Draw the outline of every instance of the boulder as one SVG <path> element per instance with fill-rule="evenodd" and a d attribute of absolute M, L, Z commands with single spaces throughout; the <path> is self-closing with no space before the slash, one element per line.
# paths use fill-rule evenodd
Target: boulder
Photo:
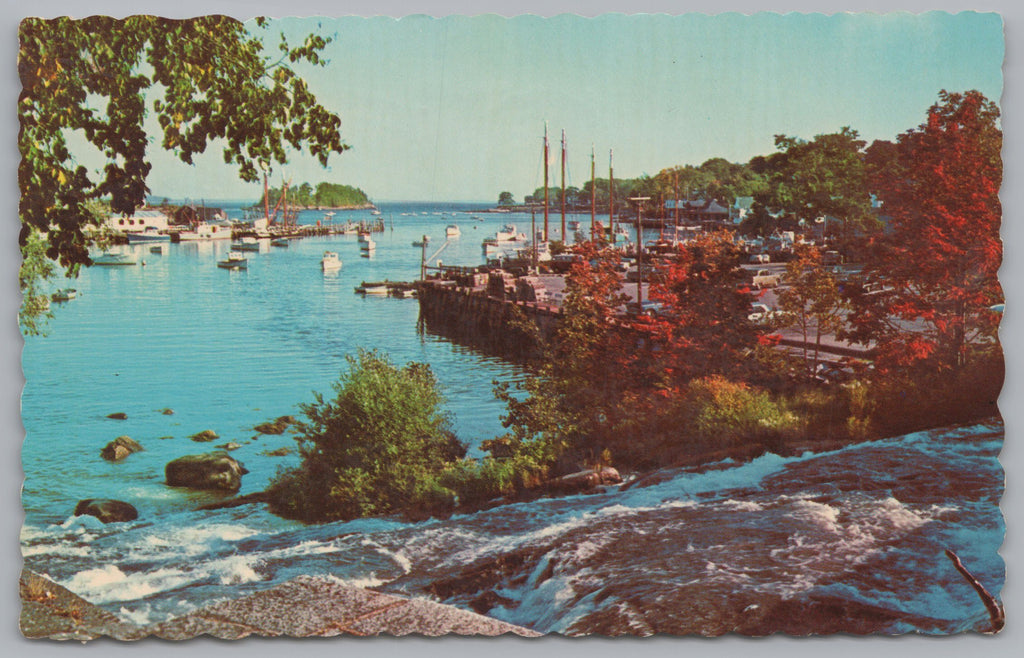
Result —
<path fill-rule="evenodd" d="M 219 445 L 217 447 L 224 450 L 228 451 L 232 451 L 237 449 L 241 447 L 239 443 L 232 441 L 227 443 Z"/>
<path fill-rule="evenodd" d="M 195 434 L 189 436 L 193 441 L 200 442 L 207 442 L 221 438 L 212 430 L 207 429 Z"/>
<path fill-rule="evenodd" d="M 263 455 L 271 457 L 280 457 L 289 455 L 293 451 L 288 447 L 283 447 L 276 449 L 272 450 L 268 450 L 261 453 Z"/>
<path fill-rule="evenodd" d="M 165 415 L 173 415 L 174 413 L 173 409 L 168 408 L 164 408 L 159 412 Z"/>
<path fill-rule="evenodd" d="M 563 476 L 547 483 L 546 487 L 549 492 L 561 494 L 572 494 L 584 492 L 597 486 L 607 484 L 618 484 L 622 482 L 622 478 L 616 469 L 609 467 L 605 467 L 599 470 L 587 470 Z"/>
<path fill-rule="evenodd" d="M 111 461 L 120 461 L 132 453 L 142 451 L 142 446 L 128 436 L 120 436 L 106 445 L 101 451 L 101 457 L 106 460 Z"/>
<path fill-rule="evenodd" d="M 166 483 L 170 486 L 178 486 L 206 490 L 239 491 L 241 482 L 241 476 L 249 472 L 241 463 L 223 452 L 184 456 L 168 463 L 165 468 Z"/>
<path fill-rule="evenodd" d="M 127 414 L 123 412 L 116 412 L 107 415 L 106 417 L 109 419 L 126 420 L 127 418 Z"/>
<path fill-rule="evenodd" d="M 74 512 L 74 516 L 87 515 L 94 516 L 104 523 L 131 521 L 137 519 L 138 515 L 136 508 L 127 502 L 109 499 L 86 499 L 78 502 Z"/>
<path fill-rule="evenodd" d="M 254 427 L 255 430 L 263 434 L 269 434 L 278 435 L 283 433 L 289 426 L 295 422 L 294 416 L 281 416 L 274 420 L 262 423 Z"/>

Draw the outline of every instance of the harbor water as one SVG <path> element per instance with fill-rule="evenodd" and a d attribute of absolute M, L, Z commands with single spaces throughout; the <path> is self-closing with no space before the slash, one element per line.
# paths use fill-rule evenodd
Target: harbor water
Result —
<path fill-rule="evenodd" d="M 417 301 L 355 295 L 361 281 L 416 279 L 422 250 L 411 243 L 429 235 L 428 255 L 445 243 L 445 226 L 457 223 L 461 232 L 439 256 L 445 264 L 474 265 L 482 261 L 481 241 L 510 221 L 529 234 L 529 214 L 475 214 L 467 204 L 382 204 L 385 231 L 374 234 L 374 256 L 362 259 L 355 235 L 308 238 L 248 253 L 248 270 L 217 269 L 230 247 L 229 241 L 171 244 L 155 255 L 148 245 L 118 247 L 141 262 L 135 266 L 87 268 L 75 281 L 55 281 L 55 286 L 77 288 L 77 298 L 54 306 L 48 337 L 27 337 L 23 355 L 24 484 L 22 550 L 26 566 L 138 624 L 163 620 L 223 599 L 269 588 L 303 574 L 328 576 L 343 582 L 453 603 L 544 632 L 621 634 L 751 632 L 828 630 L 838 616 L 854 631 L 950 633 L 985 628 L 988 618 L 982 602 L 944 556 L 946 548 L 957 553 L 982 583 L 997 595 L 1003 584 L 1001 495 L 1004 477 L 997 458 L 1004 430 L 998 424 L 946 429 L 853 446 L 835 452 L 786 458 L 766 455 L 746 464 L 723 463 L 701 472 L 668 469 L 625 490 L 521 503 L 416 524 L 388 518 L 308 526 L 274 517 L 257 504 L 214 511 L 195 511 L 219 496 L 165 486 L 165 463 L 233 440 L 242 446 L 231 453 L 247 467 L 240 494 L 261 491 L 278 470 L 297 465 L 294 434 L 258 435 L 253 426 L 297 410 L 318 391 L 327 394 L 358 348 L 379 349 L 397 363 L 430 363 L 448 400 L 456 432 L 478 454 L 480 441 L 502 434 L 502 404 L 492 395 L 493 383 L 522 377 L 516 366 L 417 330 Z M 105 525 L 71 511 L 84 498 L 124 499 L 139 510 L 138 521 Z M 100 449 L 119 435 L 129 435 L 145 449 L 116 464 L 100 459 Z M 318 261 L 326 250 L 339 252 L 344 264 L 337 273 L 321 273 Z M 212 444 L 193 443 L 188 436 L 209 428 L 222 437 Z M 334 222 L 372 219 L 367 210 L 336 213 Z M 323 221 L 323 213 L 303 212 L 300 223 Z"/>

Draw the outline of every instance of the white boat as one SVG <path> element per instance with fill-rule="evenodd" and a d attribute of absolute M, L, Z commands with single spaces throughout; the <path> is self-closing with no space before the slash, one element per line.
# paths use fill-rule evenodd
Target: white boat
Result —
<path fill-rule="evenodd" d="M 329 251 L 325 251 L 320 263 L 321 263 L 321 268 L 324 272 L 337 271 L 342 267 L 342 262 L 337 253 Z"/>
<path fill-rule="evenodd" d="M 367 243 L 371 241 L 370 232 L 363 230 L 358 230 L 358 242 L 363 243 Z"/>
<path fill-rule="evenodd" d="M 59 289 L 51 295 L 51 300 L 57 302 L 69 301 L 76 298 L 77 294 L 76 289 Z"/>
<path fill-rule="evenodd" d="M 360 245 L 360 255 L 367 258 L 374 254 L 376 249 L 376 243 L 371 239 L 369 239 Z"/>
<path fill-rule="evenodd" d="M 231 229 L 230 225 L 224 224 L 213 224 L 201 222 L 196 225 L 194 229 L 179 232 L 178 237 L 180 241 L 222 240 L 231 239 Z"/>
<path fill-rule="evenodd" d="M 572 220 L 568 222 L 568 229 L 574 231 L 578 231 L 581 227 L 580 221 L 576 220 Z"/>
<path fill-rule="evenodd" d="M 232 243 L 231 248 L 232 251 L 259 251 L 260 246 L 257 238 L 250 236 L 239 238 L 239 242 Z"/>
<path fill-rule="evenodd" d="M 496 232 L 495 239 L 498 242 L 503 242 L 522 241 L 526 239 L 526 235 L 523 233 L 518 233 L 515 224 L 507 224 L 500 230 Z"/>
<path fill-rule="evenodd" d="M 447 226 L 445 230 L 446 237 L 457 237 L 462 233 L 457 225 L 452 224 Z"/>
<path fill-rule="evenodd" d="M 93 264 L 101 266 L 124 266 L 135 265 L 136 261 L 132 257 L 127 254 L 121 253 L 105 252 L 101 255 L 93 259 Z"/>
<path fill-rule="evenodd" d="M 217 262 L 217 266 L 221 268 L 234 270 L 241 269 L 247 269 L 247 259 L 243 253 L 236 251 L 230 251 L 226 260 Z"/>
<path fill-rule="evenodd" d="M 386 296 L 388 293 L 387 285 L 383 283 L 377 283 L 365 284 L 362 287 L 363 293 L 367 295 L 380 296 Z"/>
<path fill-rule="evenodd" d="M 126 234 L 129 244 L 144 243 L 171 242 L 170 235 L 160 233 L 156 227 L 150 226 L 141 231 L 129 232 Z"/>

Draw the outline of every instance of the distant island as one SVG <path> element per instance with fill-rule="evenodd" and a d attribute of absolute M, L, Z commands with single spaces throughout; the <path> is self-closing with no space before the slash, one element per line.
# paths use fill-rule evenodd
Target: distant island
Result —
<path fill-rule="evenodd" d="M 299 185 L 287 187 L 286 203 L 290 208 L 303 209 L 355 209 L 374 208 L 375 206 L 361 189 L 347 185 L 324 182 L 317 184 L 315 188 L 307 181 Z M 270 188 L 266 196 L 272 209 L 277 204 L 282 195 L 282 188 Z M 256 205 L 263 207 L 265 200 L 262 196 Z"/>

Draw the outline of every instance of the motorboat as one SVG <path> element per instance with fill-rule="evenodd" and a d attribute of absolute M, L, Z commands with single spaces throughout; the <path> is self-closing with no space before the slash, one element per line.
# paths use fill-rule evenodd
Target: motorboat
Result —
<path fill-rule="evenodd" d="M 447 226 L 445 230 L 446 237 L 456 237 L 460 236 L 461 232 L 457 225 L 452 224 Z"/>
<path fill-rule="evenodd" d="M 154 226 L 150 226 L 141 231 L 134 231 L 126 233 L 127 239 L 129 244 L 146 243 L 167 242 L 171 242 L 171 236 L 167 234 L 163 234 Z"/>
<path fill-rule="evenodd" d="M 258 252 L 260 248 L 259 242 L 256 237 L 249 236 L 239 238 L 239 241 L 231 244 L 231 251 L 249 251 Z"/>
<path fill-rule="evenodd" d="M 321 268 L 324 272 L 337 271 L 342 267 L 342 262 L 337 252 L 325 251 L 323 257 L 320 262 L 321 264 Z"/>
<path fill-rule="evenodd" d="M 57 302 L 63 302 L 73 300 L 77 295 L 77 290 L 68 288 L 70 289 L 62 289 L 58 290 L 51 295 L 51 300 Z"/>
<path fill-rule="evenodd" d="M 501 230 L 497 231 L 494 239 L 498 242 L 505 242 L 522 241 L 526 239 L 525 233 L 517 233 L 517 227 L 513 224 L 506 224 Z"/>
<path fill-rule="evenodd" d="M 126 266 L 135 265 L 136 261 L 132 257 L 127 254 L 110 252 L 104 252 L 103 254 L 93 259 L 93 264 L 100 266 Z"/>
<path fill-rule="evenodd" d="M 227 260 L 219 261 L 217 262 L 217 266 L 224 269 L 238 270 L 239 269 L 247 269 L 247 259 L 245 255 L 238 251 L 230 251 L 227 256 Z"/>
<path fill-rule="evenodd" d="M 230 224 L 224 223 L 212 223 L 200 222 L 192 230 L 179 231 L 178 238 L 180 242 L 191 241 L 222 240 L 231 239 L 232 233 Z"/>

